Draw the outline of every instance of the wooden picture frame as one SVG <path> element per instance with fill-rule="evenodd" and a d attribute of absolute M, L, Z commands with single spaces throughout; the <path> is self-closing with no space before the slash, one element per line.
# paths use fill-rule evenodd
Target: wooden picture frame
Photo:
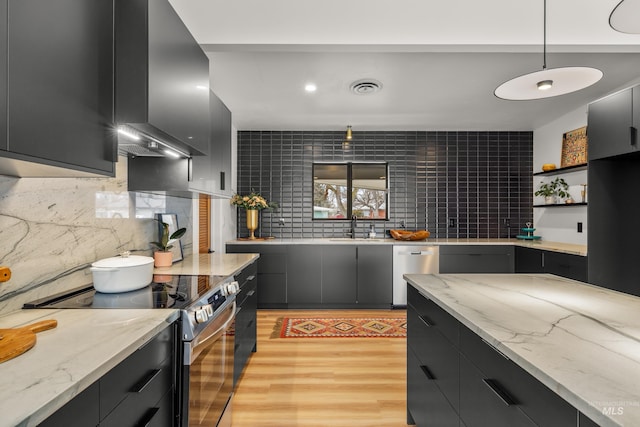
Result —
<path fill-rule="evenodd" d="M 178 223 L 178 219 L 176 214 L 165 213 L 161 213 L 156 215 L 159 222 L 159 235 L 161 239 L 162 233 L 162 222 L 169 224 L 169 236 L 179 229 Z M 183 260 L 183 251 L 181 241 L 180 239 L 173 243 L 173 247 L 169 250 L 172 254 L 172 263 L 174 263 Z"/>
<path fill-rule="evenodd" d="M 585 126 L 565 133 L 563 135 L 561 158 L 561 168 L 572 166 L 587 164 L 587 150 L 588 146 L 587 131 L 587 126 Z"/>

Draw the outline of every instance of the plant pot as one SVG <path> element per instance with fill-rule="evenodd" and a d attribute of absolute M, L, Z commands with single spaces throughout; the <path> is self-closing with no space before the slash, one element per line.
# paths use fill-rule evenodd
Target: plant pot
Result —
<path fill-rule="evenodd" d="M 112 293 L 127 292 L 143 288 L 151 283 L 153 274 L 154 258 L 143 256 L 122 256 L 103 259 L 96 262 L 92 263 L 91 271 L 93 276 L 93 285 L 96 291 L 104 293 Z"/>
<path fill-rule="evenodd" d="M 168 251 L 155 251 L 154 254 L 154 261 L 155 267 L 159 268 L 163 268 L 170 267 L 173 262 L 173 253 Z"/>
<path fill-rule="evenodd" d="M 545 204 L 556 204 L 556 196 L 546 196 L 545 199 Z"/>

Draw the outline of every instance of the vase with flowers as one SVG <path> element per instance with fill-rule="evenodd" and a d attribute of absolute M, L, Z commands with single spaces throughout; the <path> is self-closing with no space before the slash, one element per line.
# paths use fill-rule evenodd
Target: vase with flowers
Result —
<path fill-rule="evenodd" d="M 231 204 L 237 206 L 244 208 L 246 212 L 246 224 L 250 234 L 248 238 L 251 240 L 255 240 L 255 231 L 258 227 L 258 221 L 259 211 L 266 209 L 271 209 L 277 207 L 276 203 L 271 203 L 258 193 L 252 190 L 250 194 L 243 196 L 236 194 L 231 198 Z"/>

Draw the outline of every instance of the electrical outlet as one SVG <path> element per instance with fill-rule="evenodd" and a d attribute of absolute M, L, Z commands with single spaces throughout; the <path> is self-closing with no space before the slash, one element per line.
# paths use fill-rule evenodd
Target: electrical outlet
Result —
<path fill-rule="evenodd" d="M 456 226 L 456 219 L 454 218 L 450 218 L 449 221 L 449 228 L 455 228 Z"/>
<path fill-rule="evenodd" d="M 283 218 L 279 218 L 278 222 L 279 226 L 284 226 L 285 224 L 285 219 Z"/>
<path fill-rule="evenodd" d="M 503 222 L 506 227 L 510 227 L 510 218 L 505 218 L 504 217 Z"/>
<path fill-rule="evenodd" d="M 581 222 L 577 222 L 577 231 L 578 233 L 582 233 L 583 231 L 583 223 Z"/>

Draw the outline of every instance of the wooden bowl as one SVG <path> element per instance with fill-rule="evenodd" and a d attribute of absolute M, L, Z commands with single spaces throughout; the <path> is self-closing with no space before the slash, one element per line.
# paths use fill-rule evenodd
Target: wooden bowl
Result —
<path fill-rule="evenodd" d="M 391 235 L 395 240 L 410 241 L 414 241 L 425 240 L 430 236 L 430 232 L 426 230 L 409 231 L 407 230 L 393 230 L 389 230 Z"/>

